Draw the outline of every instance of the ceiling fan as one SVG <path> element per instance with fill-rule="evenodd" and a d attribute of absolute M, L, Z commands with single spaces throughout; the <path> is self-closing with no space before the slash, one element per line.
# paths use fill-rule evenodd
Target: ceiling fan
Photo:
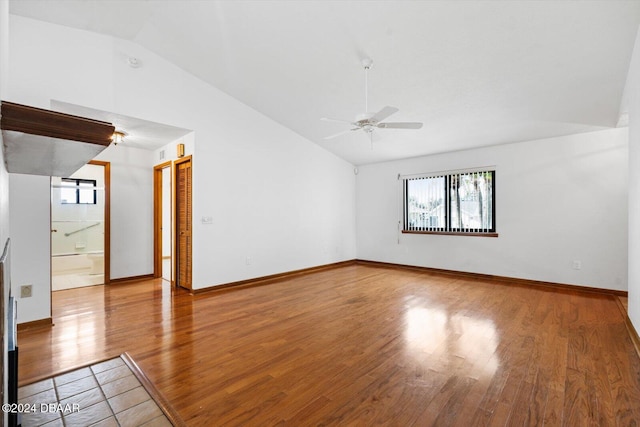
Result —
<path fill-rule="evenodd" d="M 419 129 L 424 125 L 419 122 L 381 122 L 386 118 L 399 111 L 396 107 L 386 106 L 379 111 L 375 113 L 368 112 L 368 72 L 373 64 L 372 60 L 367 58 L 362 61 L 365 73 L 365 113 L 360 114 L 352 121 L 328 118 L 320 118 L 324 121 L 343 123 L 353 126 L 352 128 L 323 138 L 326 140 L 331 139 L 353 131 L 362 130 L 369 135 L 370 141 L 372 141 L 372 137 L 373 131 L 377 128 L 386 129 Z"/>

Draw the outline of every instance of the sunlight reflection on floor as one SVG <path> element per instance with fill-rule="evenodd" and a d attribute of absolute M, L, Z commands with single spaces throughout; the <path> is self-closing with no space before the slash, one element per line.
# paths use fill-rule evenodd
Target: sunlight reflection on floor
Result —
<path fill-rule="evenodd" d="M 433 356 L 456 356 L 484 362 L 473 369 L 481 369 L 485 375 L 492 375 L 497 369 L 499 365 L 498 359 L 493 356 L 498 344 L 498 338 L 495 326 L 491 320 L 475 318 L 458 314 L 450 315 L 443 309 L 416 306 L 408 309 L 406 313 L 406 325 L 405 336 L 408 353 L 418 362 L 428 359 Z"/>

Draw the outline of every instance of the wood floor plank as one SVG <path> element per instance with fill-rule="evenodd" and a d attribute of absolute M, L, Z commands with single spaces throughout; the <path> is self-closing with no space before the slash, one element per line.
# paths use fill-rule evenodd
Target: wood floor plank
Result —
<path fill-rule="evenodd" d="M 231 425 L 350 425 L 445 426 L 530 425 L 561 426 L 588 425 L 633 425 L 640 422 L 640 364 L 616 301 L 608 295 L 550 288 L 538 288 L 464 276 L 359 265 L 352 265 L 289 278 L 263 286 L 193 295 L 158 280 L 53 292 L 53 327 L 20 331 L 18 339 L 20 350 L 20 385 L 127 352 L 190 426 Z"/>

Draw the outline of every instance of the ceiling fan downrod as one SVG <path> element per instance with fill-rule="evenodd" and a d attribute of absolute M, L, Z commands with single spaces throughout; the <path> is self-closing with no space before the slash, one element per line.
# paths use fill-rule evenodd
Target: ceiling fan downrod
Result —
<path fill-rule="evenodd" d="M 362 64 L 364 68 L 365 72 L 365 113 L 368 113 L 368 72 L 371 67 L 374 61 L 369 58 L 366 58 L 362 60 Z"/>

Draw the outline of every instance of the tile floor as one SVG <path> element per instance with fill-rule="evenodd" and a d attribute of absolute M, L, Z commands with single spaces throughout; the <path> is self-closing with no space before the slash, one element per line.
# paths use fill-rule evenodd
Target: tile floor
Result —
<path fill-rule="evenodd" d="M 156 427 L 171 426 L 170 422 L 121 358 L 115 358 L 92 366 L 80 369 L 49 379 L 19 388 L 19 403 L 24 404 L 35 405 L 36 412 L 22 414 L 22 427 L 42 426 L 51 427 L 80 427 L 97 426 L 104 427 L 119 426 L 123 427 L 152 426 Z M 49 406 L 53 403 L 59 406 Z"/>

